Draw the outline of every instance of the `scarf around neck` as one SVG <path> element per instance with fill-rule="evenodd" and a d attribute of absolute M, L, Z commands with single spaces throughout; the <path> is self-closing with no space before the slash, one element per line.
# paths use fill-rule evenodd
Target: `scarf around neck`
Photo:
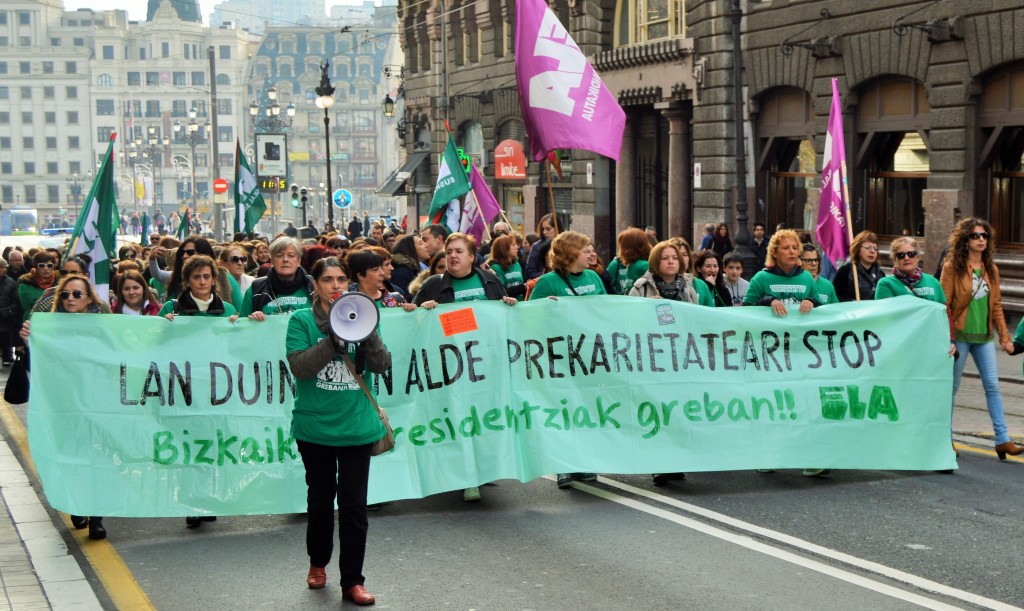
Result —
<path fill-rule="evenodd" d="M 271 267 L 267 275 L 272 293 L 276 296 L 292 295 L 302 288 L 307 287 L 307 276 L 304 268 L 298 267 L 293 277 L 289 280 L 284 280 L 278 276 L 275 270 Z"/>
<path fill-rule="evenodd" d="M 895 265 L 893 268 L 893 275 L 903 283 L 910 289 L 912 290 L 914 286 L 920 281 L 923 275 L 923 271 L 921 268 L 917 268 L 911 273 L 905 273 L 898 269 Z"/>

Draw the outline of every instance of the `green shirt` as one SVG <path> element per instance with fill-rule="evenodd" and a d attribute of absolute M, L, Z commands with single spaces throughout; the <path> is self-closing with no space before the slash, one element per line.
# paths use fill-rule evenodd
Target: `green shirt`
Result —
<path fill-rule="evenodd" d="M 510 287 L 523 285 L 523 274 L 521 265 L 518 261 L 514 261 L 510 267 L 506 268 L 495 262 L 491 266 L 491 270 L 497 277 L 501 283 L 506 289 Z"/>
<path fill-rule="evenodd" d="M 649 264 L 647 260 L 636 260 L 627 267 L 623 265 L 617 257 L 608 264 L 607 271 L 611 279 L 613 289 L 620 295 L 626 295 L 638 279 L 644 275 L 649 270 Z"/>
<path fill-rule="evenodd" d="M 604 288 L 602 280 L 594 271 L 588 269 L 579 274 L 569 274 L 565 277 L 572 286 L 571 290 L 565 280 L 558 272 L 550 272 L 543 275 L 539 278 L 532 291 L 529 300 L 539 299 L 550 296 L 564 297 L 569 296 L 582 296 L 603 295 L 607 294 Z"/>
<path fill-rule="evenodd" d="M 468 276 L 460 279 L 453 276 L 451 278 L 454 295 L 454 302 L 461 302 L 481 300 L 487 300 L 483 282 L 479 275 L 475 271 Z"/>
<path fill-rule="evenodd" d="M 931 275 L 924 273 L 922 277 L 914 286 L 912 291 L 907 285 L 894 276 L 886 276 L 877 282 L 875 292 L 875 300 L 879 299 L 912 294 L 931 301 L 945 305 L 946 297 L 939 281 Z"/>
<path fill-rule="evenodd" d="M 199 312 L 190 315 L 206 317 L 228 317 L 233 316 L 238 312 L 230 303 L 224 302 L 224 312 L 221 314 L 211 314 L 204 312 Z M 157 316 L 163 316 L 167 314 L 174 313 L 174 309 L 176 305 L 176 300 L 168 300 L 162 307 Z"/>
<path fill-rule="evenodd" d="M 335 356 L 313 379 L 297 379 L 292 420 L 291 434 L 295 439 L 328 446 L 356 446 L 372 443 L 383 437 L 385 430 L 378 417 L 375 409 L 361 389 L 351 371 L 340 356 Z M 302 351 L 312 347 L 321 341 L 331 341 L 317 328 L 313 311 L 309 308 L 294 312 L 288 322 L 286 338 L 286 354 Z M 355 344 L 349 347 L 349 357 L 354 360 Z"/>
<path fill-rule="evenodd" d="M 716 307 L 714 297 L 707 283 L 695 275 L 693 281 L 693 286 L 698 296 L 698 304 L 707 307 Z"/>
<path fill-rule="evenodd" d="M 975 270 L 972 285 L 972 293 L 973 297 L 968 307 L 965 325 L 963 330 L 955 333 L 955 340 L 972 343 L 986 343 L 992 339 L 988 328 L 989 306 L 989 288 L 982 275 L 981 270 Z"/>
<path fill-rule="evenodd" d="M 759 305 L 763 298 L 770 296 L 781 301 L 786 305 L 799 305 L 804 299 L 813 301 L 818 289 L 814 279 L 805 269 L 793 276 L 784 276 L 775 274 L 765 270 L 756 273 L 751 280 L 744 301 L 744 305 Z"/>
<path fill-rule="evenodd" d="M 227 276 L 231 289 L 231 304 L 235 306 L 237 310 L 242 302 L 243 298 L 238 281 L 228 272 Z"/>
<path fill-rule="evenodd" d="M 274 315 L 281 314 L 297 310 L 309 309 L 311 305 L 307 292 L 306 284 L 302 284 L 292 295 L 279 295 L 274 299 L 270 301 L 262 308 L 262 312 L 267 315 Z M 250 286 L 242 299 L 240 308 L 238 308 L 240 316 L 247 316 L 253 312 L 253 297 L 252 286 Z"/>
<path fill-rule="evenodd" d="M 28 320 L 32 312 L 33 307 L 43 294 L 44 290 L 33 284 L 26 282 L 20 282 L 17 287 L 17 294 L 23 313 L 23 321 Z"/>
<path fill-rule="evenodd" d="M 814 295 L 814 300 L 820 305 L 834 304 L 838 302 L 838 298 L 834 288 L 831 282 L 822 276 L 818 276 L 815 280 L 815 285 L 816 289 Z M 877 287 L 876 288 L 876 299 L 878 298 Z M 890 275 L 885 278 L 891 278 Z"/>

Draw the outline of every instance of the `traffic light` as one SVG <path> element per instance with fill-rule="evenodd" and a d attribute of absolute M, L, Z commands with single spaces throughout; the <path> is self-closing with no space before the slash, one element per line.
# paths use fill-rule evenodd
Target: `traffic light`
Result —
<path fill-rule="evenodd" d="M 302 197 L 300 199 L 301 203 L 300 205 L 304 210 L 306 206 L 308 201 L 308 192 L 306 188 L 302 188 L 300 192 Z"/>
<path fill-rule="evenodd" d="M 299 189 L 298 185 L 294 184 L 291 187 L 291 204 L 294 208 L 298 208 L 302 205 L 300 201 L 299 194 Z"/>
<path fill-rule="evenodd" d="M 467 175 L 471 173 L 470 166 L 470 159 L 465 153 L 463 148 L 457 148 L 457 153 L 463 168 Z"/>

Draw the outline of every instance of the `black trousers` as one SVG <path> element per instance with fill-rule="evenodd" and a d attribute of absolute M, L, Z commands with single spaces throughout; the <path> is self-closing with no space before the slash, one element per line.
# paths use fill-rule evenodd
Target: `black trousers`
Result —
<path fill-rule="evenodd" d="M 307 526 L 306 543 L 311 565 L 317 567 L 327 567 L 333 555 L 334 505 L 336 496 L 338 501 L 338 517 L 339 559 L 342 589 L 364 583 L 363 569 L 368 525 L 367 514 L 367 488 L 372 444 L 344 447 L 328 446 L 297 440 L 297 445 L 305 467 L 307 488 Z"/>

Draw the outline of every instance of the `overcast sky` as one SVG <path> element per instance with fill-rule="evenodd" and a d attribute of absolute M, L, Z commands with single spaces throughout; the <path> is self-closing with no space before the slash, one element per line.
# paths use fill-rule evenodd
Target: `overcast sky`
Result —
<path fill-rule="evenodd" d="M 91 8 L 97 10 L 124 9 L 125 5 L 129 5 L 128 11 L 130 20 L 145 21 L 148 2 L 144 0 L 132 0 L 128 3 L 123 0 L 63 0 L 66 10 L 74 10 L 80 8 Z M 208 24 L 210 14 L 219 0 L 200 0 L 200 4 L 204 22 Z M 361 0 L 325 0 L 325 6 L 349 4 L 362 5 Z"/>

